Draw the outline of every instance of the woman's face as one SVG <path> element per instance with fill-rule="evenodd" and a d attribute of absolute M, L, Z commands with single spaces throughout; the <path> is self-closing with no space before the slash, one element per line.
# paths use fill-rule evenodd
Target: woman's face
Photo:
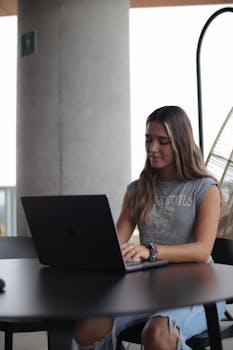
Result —
<path fill-rule="evenodd" d="M 158 121 L 153 121 L 148 123 L 146 128 L 145 143 L 146 150 L 148 159 L 150 160 L 151 165 L 154 169 L 158 170 L 159 178 L 162 179 L 167 180 L 176 178 L 177 175 L 175 162 L 175 158 L 171 143 L 166 130 L 162 123 Z"/>

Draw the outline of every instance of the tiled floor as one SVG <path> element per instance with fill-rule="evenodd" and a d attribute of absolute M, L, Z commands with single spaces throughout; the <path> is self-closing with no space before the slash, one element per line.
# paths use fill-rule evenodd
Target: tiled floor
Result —
<path fill-rule="evenodd" d="M 233 350 L 233 338 L 231 338 L 224 340 L 223 343 L 223 350 Z M 233 314 L 233 305 L 231 304 L 232 305 L 227 305 L 227 308 L 231 314 L 232 316 Z"/>
<path fill-rule="evenodd" d="M 223 350 L 233 350 L 233 337 L 232 339 L 228 339 L 223 341 Z M 131 344 L 126 347 L 126 350 L 141 350 L 141 346 L 137 345 L 136 345 Z M 209 349 L 208 347 L 207 349 Z"/>
<path fill-rule="evenodd" d="M 232 350 L 233 348 L 233 339 L 227 339 L 223 341 L 223 350 Z"/>

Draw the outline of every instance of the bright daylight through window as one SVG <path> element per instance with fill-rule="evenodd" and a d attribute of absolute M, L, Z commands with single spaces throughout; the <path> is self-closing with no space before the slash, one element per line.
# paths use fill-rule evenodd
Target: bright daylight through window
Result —
<path fill-rule="evenodd" d="M 12 235 L 16 234 L 15 205 L 16 165 L 16 78 L 17 56 L 17 16 L 5 16 L 0 18 L 0 42 L 1 46 L 0 63 L 0 94 L 1 98 L 0 109 L 0 129 L 1 133 L 0 140 L 0 157 L 1 161 L 0 182 L 0 235 L 8 234 Z"/>
<path fill-rule="evenodd" d="M 144 140 L 145 118 L 155 109 L 163 105 L 173 104 L 179 105 L 185 109 L 191 119 L 196 141 L 199 144 L 198 133 L 197 92 L 196 75 L 196 50 L 198 41 L 202 28 L 211 15 L 225 6 L 221 5 L 163 7 L 136 9 L 130 9 L 130 52 L 131 96 L 132 148 L 132 179 L 137 178 L 145 161 Z M 206 158 L 218 132 L 233 105 L 232 91 L 233 71 L 233 48 L 232 44 L 233 28 L 233 13 L 228 12 L 220 15 L 213 21 L 207 30 L 202 43 L 201 56 L 202 90 L 203 106 L 204 154 Z"/>

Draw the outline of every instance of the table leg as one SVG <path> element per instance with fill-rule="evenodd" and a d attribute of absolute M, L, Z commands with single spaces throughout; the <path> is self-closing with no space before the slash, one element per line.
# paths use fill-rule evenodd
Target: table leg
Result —
<path fill-rule="evenodd" d="M 208 328 L 210 347 L 211 350 L 223 350 L 222 345 L 220 329 L 217 311 L 216 303 L 212 303 L 204 305 L 207 322 Z"/>
<path fill-rule="evenodd" d="M 48 350 L 72 350 L 72 340 L 74 332 L 74 325 L 66 324 L 57 324 L 53 327 L 50 327 L 48 331 L 47 330 L 48 338 Z"/>

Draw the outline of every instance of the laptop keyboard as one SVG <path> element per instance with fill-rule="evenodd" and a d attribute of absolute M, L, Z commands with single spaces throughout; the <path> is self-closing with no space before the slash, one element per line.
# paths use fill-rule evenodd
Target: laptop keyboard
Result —
<path fill-rule="evenodd" d="M 139 264 L 144 261 L 141 259 L 137 259 L 135 260 L 130 258 L 130 260 L 129 258 L 126 262 L 126 266 L 138 265 Z"/>

